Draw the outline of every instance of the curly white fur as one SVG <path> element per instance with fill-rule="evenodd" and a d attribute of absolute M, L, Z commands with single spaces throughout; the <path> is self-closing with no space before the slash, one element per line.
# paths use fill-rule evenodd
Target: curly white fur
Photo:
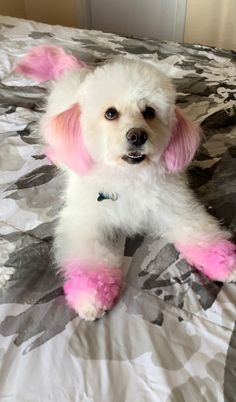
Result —
<path fill-rule="evenodd" d="M 65 192 L 65 204 L 61 212 L 55 238 L 55 254 L 58 265 L 62 270 L 67 280 L 72 280 L 78 264 L 78 271 L 83 266 L 85 271 L 98 270 L 104 266 L 111 270 L 121 267 L 124 244 L 124 236 L 131 236 L 137 233 L 145 233 L 155 236 L 163 235 L 181 250 L 183 245 L 193 245 L 207 252 L 206 263 L 199 262 L 194 253 L 186 254 L 186 258 L 213 279 L 227 280 L 235 267 L 235 252 L 228 251 L 228 240 L 229 234 L 221 229 L 215 219 L 208 214 L 189 189 L 182 169 L 167 169 L 164 156 L 173 134 L 172 130 L 177 118 L 175 106 L 176 93 L 171 81 L 155 67 L 140 61 L 120 59 L 92 70 L 84 69 L 68 73 L 55 83 L 49 97 L 47 111 L 41 123 L 43 135 L 52 147 L 56 143 L 50 140 L 50 121 L 75 105 L 79 106 L 79 123 L 86 149 L 92 162 L 84 174 L 69 168 L 67 161 L 55 156 L 57 164 L 66 171 L 67 181 Z M 147 133 L 147 140 L 140 149 L 146 158 L 139 163 L 131 164 L 122 159 L 130 150 L 126 135 L 131 128 L 140 128 Z M 107 305 L 97 308 L 95 299 L 90 294 L 90 289 L 83 293 L 83 303 L 79 300 L 70 303 L 82 317 L 90 320 L 101 316 Z M 210 273 L 209 269 L 211 245 L 217 245 L 221 242 L 227 250 L 223 252 L 227 267 L 223 273 Z M 119 117 L 111 121 L 105 118 L 105 111 L 112 107 L 117 109 Z M 115 201 L 108 199 L 100 202 L 96 201 L 99 193 L 114 194 L 119 198 Z M 155 110 L 155 117 L 151 119 L 144 119 L 143 112 L 147 105 Z M 62 135 L 70 136 L 70 119 L 68 119 L 68 132 Z M 186 148 L 183 152 L 188 152 L 188 138 Z M 68 261 L 73 261 L 72 265 L 67 265 Z"/>

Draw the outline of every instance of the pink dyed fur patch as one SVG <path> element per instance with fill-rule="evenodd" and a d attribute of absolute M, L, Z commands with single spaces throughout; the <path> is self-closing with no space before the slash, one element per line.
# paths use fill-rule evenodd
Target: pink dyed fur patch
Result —
<path fill-rule="evenodd" d="M 176 119 L 173 126 L 171 138 L 170 142 L 164 152 L 164 158 L 167 169 L 171 172 L 178 172 L 182 170 L 187 167 L 192 160 L 199 145 L 200 141 L 200 129 L 189 120 L 186 115 L 182 112 L 180 108 L 176 107 L 175 110 Z"/>
<path fill-rule="evenodd" d="M 76 309 L 86 300 L 84 296 L 88 296 L 91 295 L 95 297 L 97 308 L 105 310 L 109 310 L 113 305 L 119 294 L 121 289 L 123 276 L 121 270 L 114 268 L 100 267 L 95 270 L 90 270 L 87 268 L 79 268 L 77 264 L 73 262 L 65 265 L 65 270 L 70 272 L 69 276 L 64 285 L 64 290 L 67 302 L 72 307 Z"/>
<path fill-rule="evenodd" d="M 50 119 L 44 129 L 44 136 L 46 140 L 51 147 L 47 152 L 49 156 L 56 164 L 62 162 L 78 174 L 83 175 L 91 168 L 93 161 L 88 153 L 84 142 L 83 135 L 80 124 L 80 112 L 79 105 L 75 104 L 69 109 Z"/>
<path fill-rule="evenodd" d="M 18 63 L 15 69 L 16 72 L 32 77 L 36 79 L 40 82 L 57 79 L 63 75 L 67 71 L 87 66 L 83 61 L 79 60 L 73 56 L 65 53 L 64 49 L 56 46 L 50 45 L 42 45 L 34 48 Z"/>
<path fill-rule="evenodd" d="M 202 246 L 197 245 L 177 244 L 176 247 L 187 261 L 189 263 L 194 266 L 201 271 L 211 279 L 223 281 L 228 279 L 234 267 L 236 268 L 236 246 L 228 240 L 220 240 L 210 245 Z"/>
<path fill-rule="evenodd" d="M 57 165 L 58 163 L 56 156 L 56 155 L 55 151 L 51 148 L 47 147 L 45 150 L 45 153 L 48 158 L 52 164 L 53 164 Z"/>

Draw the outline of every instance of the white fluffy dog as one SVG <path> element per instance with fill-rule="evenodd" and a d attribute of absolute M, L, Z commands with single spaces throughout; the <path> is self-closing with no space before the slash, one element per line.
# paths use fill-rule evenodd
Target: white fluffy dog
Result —
<path fill-rule="evenodd" d="M 49 155 L 66 173 L 65 203 L 60 215 L 55 237 L 55 254 L 57 262 L 65 278 L 64 289 L 68 303 L 86 320 L 93 320 L 103 315 L 106 310 L 110 309 L 119 295 L 123 279 L 121 266 L 124 248 L 124 238 L 139 233 L 146 233 L 154 237 L 161 235 L 174 244 L 188 262 L 214 280 L 227 281 L 235 278 L 236 261 L 235 246 L 228 240 L 229 233 L 221 229 L 215 219 L 208 214 L 189 189 L 183 171 L 191 161 L 199 144 L 199 131 L 175 105 L 176 93 L 171 81 L 154 66 L 141 61 L 118 59 L 91 70 L 78 64 L 72 57 L 61 53 L 61 59 L 57 55 L 57 69 L 50 78 L 59 77 L 55 82 L 48 100 L 47 110 L 41 122 L 41 131 L 50 147 Z M 35 56 L 24 60 L 18 68 L 25 73 L 31 62 L 30 75 L 46 79 L 42 72 L 33 72 L 32 67 Z M 63 56 L 71 58 L 71 64 L 62 62 Z M 56 47 L 50 53 L 57 53 Z"/>

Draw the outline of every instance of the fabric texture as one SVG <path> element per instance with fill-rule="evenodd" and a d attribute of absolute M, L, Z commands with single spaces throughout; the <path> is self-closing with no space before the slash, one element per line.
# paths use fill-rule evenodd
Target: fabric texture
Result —
<path fill-rule="evenodd" d="M 190 266 L 173 246 L 164 240 L 138 236 L 126 241 L 124 268 L 127 272 L 126 285 L 118 302 L 109 313 L 99 320 L 91 323 L 81 321 L 73 310 L 66 304 L 60 275 L 56 273 L 51 251 L 53 230 L 61 205 L 60 194 L 63 188 L 63 176 L 45 155 L 45 149 L 38 137 L 38 121 L 44 110 L 50 83 L 40 83 L 16 74 L 13 70 L 14 66 L 33 46 L 45 44 L 61 46 L 68 52 L 92 67 L 115 55 L 142 59 L 154 64 L 158 63 L 161 69 L 172 76 L 177 90 L 177 105 L 184 110 L 190 119 L 201 125 L 203 132 L 202 143 L 188 172 L 190 185 L 212 215 L 216 216 L 236 236 L 236 60 L 235 53 L 196 45 L 192 46 L 141 38 L 126 38 L 113 34 L 48 25 L 6 17 L 0 17 L 0 221 L 1 239 L 0 264 L 0 402 L 105 402 L 137 401 L 141 402 L 234 401 L 236 393 L 236 285 L 213 282 Z"/>

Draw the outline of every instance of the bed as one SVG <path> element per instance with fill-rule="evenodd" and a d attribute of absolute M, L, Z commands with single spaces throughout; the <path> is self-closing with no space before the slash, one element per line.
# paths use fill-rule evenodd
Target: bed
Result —
<path fill-rule="evenodd" d="M 201 147 L 188 172 L 190 185 L 209 211 L 236 235 L 236 53 L 197 45 L 187 45 L 142 38 L 126 38 L 113 34 L 55 26 L 7 17 L 0 17 L 0 294 L 0 402 L 7 402 L 164 402 L 201 401 L 234 402 L 236 397 L 236 285 L 210 281 L 186 263 L 172 245 L 161 239 L 137 237 L 126 241 L 124 268 L 127 272 L 127 286 L 114 309 L 101 319 L 91 323 L 83 321 L 65 304 L 61 277 L 56 273 L 51 251 L 53 230 L 61 203 L 59 195 L 62 188 L 63 179 L 55 167 L 47 158 L 38 136 L 38 121 L 44 110 L 50 83 L 42 84 L 14 73 L 13 66 L 33 46 L 46 43 L 61 46 L 91 65 L 95 65 L 114 55 L 143 59 L 160 65 L 173 79 L 178 92 L 177 103 L 194 120 L 200 124 L 204 133 Z"/>

